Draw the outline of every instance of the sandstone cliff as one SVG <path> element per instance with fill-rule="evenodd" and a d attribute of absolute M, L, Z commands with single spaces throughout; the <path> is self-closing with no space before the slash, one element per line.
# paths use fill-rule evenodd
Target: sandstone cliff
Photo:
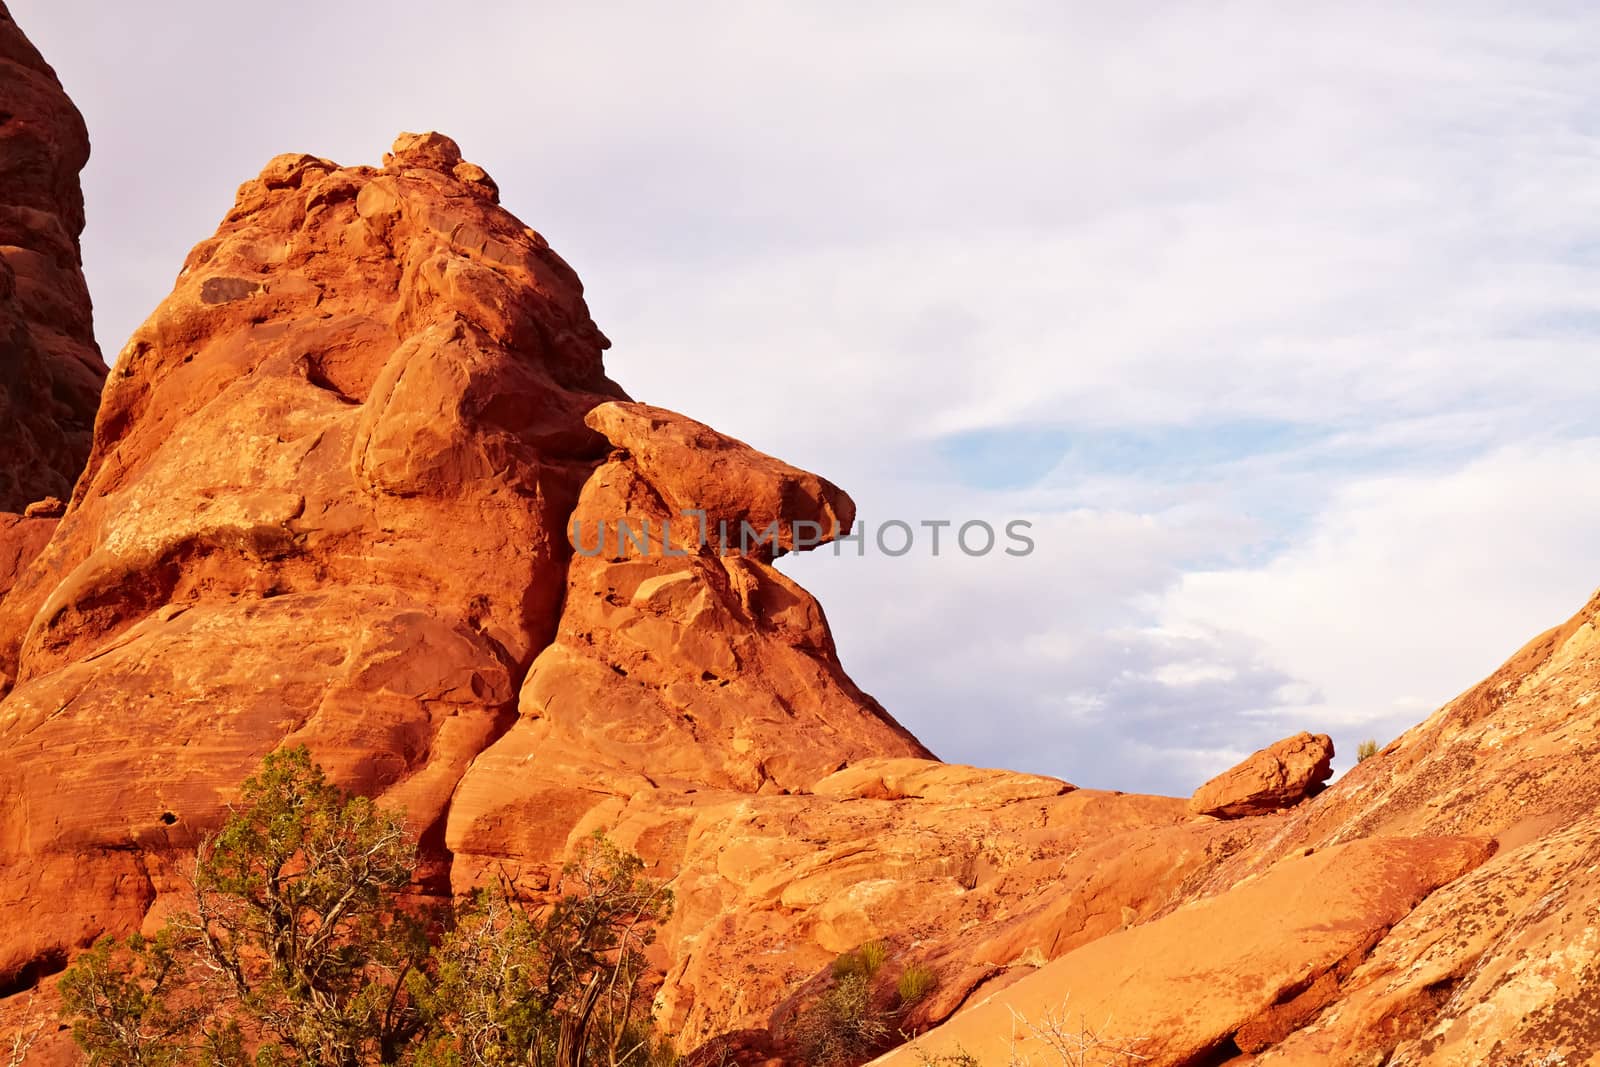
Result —
<path fill-rule="evenodd" d="M 4 4 L 0 2 L 0 426 L 6 427 L 0 447 L 0 512 L 20 513 L 29 504 L 50 496 L 67 499 L 87 457 L 101 385 L 106 373 L 93 335 L 90 299 L 81 269 L 79 241 L 86 220 L 78 176 L 90 153 L 84 120 L 63 91 L 54 72 L 18 28 Z M 0 567 L 6 553 L 0 546 Z"/>

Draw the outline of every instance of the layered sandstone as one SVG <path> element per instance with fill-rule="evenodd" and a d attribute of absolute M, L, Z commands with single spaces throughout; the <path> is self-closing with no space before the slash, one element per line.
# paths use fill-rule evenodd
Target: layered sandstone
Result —
<path fill-rule="evenodd" d="M 64 92 L 54 72 L 18 28 L 4 4 L 0 2 L 0 422 L 6 437 L 0 444 L 0 512 L 20 513 L 30 503 L 51 496 L 67 499 L 89 453 L 96 408 L 106 371 L 93 334 L 90 299 L 81 268 L 80 237 L 86 220 L 78 176 L 89 156 L 88 134 L 82 117 Z M 0 571 L 6 564 L 0 549 Z"/>

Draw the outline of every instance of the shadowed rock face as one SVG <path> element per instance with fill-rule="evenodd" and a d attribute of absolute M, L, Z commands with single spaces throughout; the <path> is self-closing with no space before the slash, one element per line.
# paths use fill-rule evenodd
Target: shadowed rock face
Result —
<path fill-rule="evenodd" d="M 79 241 L 85 222 L 78 176 L 90 153 L 84 120 L 63 91 L 55 75 L 0 3 L 0 426 L 6 427 L 0 453 L 0 512 L 21 512 L 30 503 L 51 496 L 67 499 L 87 457 L 105 369 L 93 335 L 90 298 L 82 275 Z"/>

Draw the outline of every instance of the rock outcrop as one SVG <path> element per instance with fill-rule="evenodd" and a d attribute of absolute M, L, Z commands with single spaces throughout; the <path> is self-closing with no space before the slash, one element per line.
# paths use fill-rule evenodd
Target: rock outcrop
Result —
<path fill-rule="evenodd" d="M 1262 1052 L 1299 1013 L 1316 1013 L 1336 986 L 1318 986 L 1318 980 L 1361 956 L 1432 892 L 1479 865 L 1494 849 L 1488 838 L 1369 839 L 1282 861 L 1261 878 L 1141 926 L 1104 937 L 1063 957 L 980 1003 L 913 1045 L 881 1059 L 883 1065 L 915 1065 L 964 1052 L 987 1064 L 1043 1061 L 1058 1050 L 1051 1040 L 1091 1040 L 1083 1062 L 1134 1062 L 1159 1067 L 1222 1062 L 1241 1053 Z"/>
<path fill-rule="evenodd" d="M 846 529 L 855 507 L 840 489 L 678 414 L 630 402 L 601 367 L 606 341 L 590 319 L 577 277 L 540 236 L 498 206 L 495 184 L 444 136 L 403 134 L 381 168 L 345 167 L 309 155 L 281 155 L 243 187 L 217 234 L 190 253 L 173 292 L 126 344 L 107 388 L 88 466 L 65 513 L 6 530 L 18 572 L 0 611 L 0 985 L 25 986 L 103 931 L 128 932 L 164 913 L 163 895 L 181 890 L 180 865 L 263 754 L 303 742 L 337 782 L 405 810 L 425 846 L 425 890 L 464 892 L 495 878 L 536 896 L 589 832 L 602 829 L 673 881 L 680 905 L 659 947 L 661 1016 L 687 1046 L 732 1029 L 768 1030 L 795 988 L 862 941 L 880 937 L 945 972 L 940 997 L 921 1009 L 925 1024 L 947 1016 L 971 993 L 1159 909 L 1183 882 L 1206 873 L 1236 833 L 1222 824 L 1192 825 L 1181 801 L 1080 791 L 1057 779 L 941 764 L 843 672 L 820 606 L 772 563 Z"/>
<path fill-rule="evenodd" d="M 60 515 L 59 502 L 52 498 L 28 506 L 22 515 L 0 512 L 0 601 L 4 598 L 19 577 L 42 551 L 52 535 Z M 4 682 L 0 680 L 0 688 L 4 688 Z"/>
<path fill-rule="evenodd" d="M 1109 938 L 1078 949 L 950 1021 L 922 1042 L 929 1051 L 961 1044 L 997 1049 L 988 1027 L 1015 1012 L 1037 1024 L 1050 1012 L 1086 1019 L 1111 1041 L 1144 1038 L 1134 1049 L 1154 1063 L 1249 1062 L 1265 1065 L 1600 1064 L 1596 915 L 1600 915 L 1600 781 L 1592 772 L 1600 742 L 1600 598 L 1599 594 L 1571 620 L 1534 640 L 1498 671 L 1308 802 L 1288 811 L 1219 825 L 1253 829 L 1253 837 L 1185 886 L 1135 937 Z M 1418 883 L 1412 863 L 1417 855 L 1456 857 Z M 1285 949 L 1282 957 L 1238 953 L 1263 937 Z M 884 1062 L 916 1063 L 901 1052 Z M 1206 916 L 1231 916 L 1215 927 Z"/>
<path fill-rule="evenodd" d="M 403 804 L 422 832 L 438 833 L 455 784 L 471 759 L 514 721 L 518 681 L 552 635 L 566 577 L 565 517 L 609 445 L 582 421 L 590 407 L 622 395 L 600 366 L 605 340 L 590 320 L 576 276 L 539 236 L 495 205 L 494 187 L 444 137 L 403 136 L 385 169 L 346 168 L 306 155 L 281 156 L 244 187 L 218 233 L 191 252 L 173 293 L 126 345 L 107 388 L 88 469 L 48 548 L 18 579 L 0 609 L 0 671 L 11 679 L 0 713 L 0 905 L 12 935 L 0 949 L 0 976 L 61 953 L 97 930 L 135 927 L 167 876 L 161 858 L 213 824 L 232 790 L 263 753 L 285 742 L 305 742 L 341 782 Z"/>
<path fill-rule="evenodd" d="M 1329 736 L 1302 732 L 1258 751 L 1237 765 L 1203 784 L 1191 797 L 1188 808 L 1195 813 L 1223 818 L 1235 818 L 1268 813 L 1293 806 L 1320 792 L 1331 775 L 1334 747 Z"/>
<path fill-rule="evenodd" d="M 50 496 L 67 499 L 87 458 L 105 369 L 93 334 L 90 299 L 81 268 L 79 241 L 86 220 L 78 176 L 89 156 L 88 135 L 81 115 L 63 91 L 54 72 L 18 28 L 4 4 L 0 2 L 0 427 L 5 427 L 0 457 L 0 512 L 20 513 L 29 504 Z M 5 569 L 4 552 L 0 550 L 0 573 Z"/>

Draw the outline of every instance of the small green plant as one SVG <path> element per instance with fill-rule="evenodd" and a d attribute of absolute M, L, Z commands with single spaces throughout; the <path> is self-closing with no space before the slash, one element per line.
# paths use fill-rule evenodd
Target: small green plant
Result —
<path fill-rule="evenodd" d="M 1358 763 L 1364 761 L 1377 755 L 1379 751 L 1379 747 L 1375 739 L 1368 739 L 1359 743 L 1357 751 L 1357 757 Z"/>
<path fill-rule="evenodd" d="M 924 999 L 937 986 L 937 976 L 932 969 L 922 963 L 910 963 L 902 972 L 896 984 L 896 990 L 902 1009 L 909 1008 Z"/>
<path fill-rule="evenodd" d="M 891 1039 L 890 1014 L 874 995 L 875 979 L 888 960 L 888 950 L 880 941 L 868 941 L 853 951 L 837 956 L 831 967 L 831 984 L 824 992 L 797 1014 L 790 1028 L 790 1036 L 803 1057 L 802 1061 L 811 1067 L 852 1067 L 885 1050 Z"/>
<path fill-rule="evenodd" d="M 954 1053 L 933 1054 L 924 1050 L 918 1049 L 919 1061 L 919 1067 L 982 1067 L 980 1061 L 970 1053 L 958 1048 Z"/>
<path fill-rule="evenodd" d="M 876 976 L 886 962 L 888 954 L 887 949 L 880 941 L 867 941 L 852 952 L 843 954 L 836 958 L 832 966 L 832 972 L 835 978 L 841 978 L 854 974 L 860 974 L 870 979 Z"/>
<path fill-rule="evenodd" d="M 818 1000 L 796 1017 L 791 1034 L 803 1057 L 802 1061 L 812 1067 L 851 1067 L 864 1062 L 883 1049 L 891 1035 L 891 1029 L 885 1012 L 874 1002 L 871 977 L 859 969 L 835 976 L 833 984 Z"/>

